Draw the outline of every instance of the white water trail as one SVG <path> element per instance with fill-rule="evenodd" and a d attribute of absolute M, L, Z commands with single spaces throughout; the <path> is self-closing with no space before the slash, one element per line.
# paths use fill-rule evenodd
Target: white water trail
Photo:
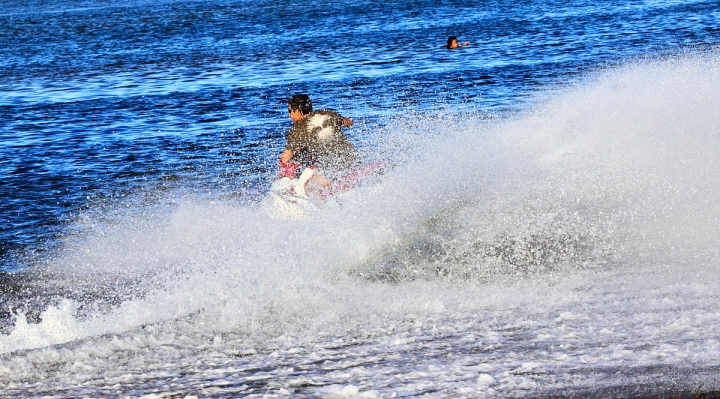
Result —
<path fill-rule="evenodd" d="M 88 344 L 123 351 L 116 341 L 101 336 L 112 333 L 136 341 L 127 351 L 152 347 L 157 336 L 188 349 L 225 334 L 239 336 L 233 347 L 273 347 L 279 339 L 301 345 L 331 337 L 382 336 L 410 320 L 418 337 L 426 326 L 442 324 L 460 332 L 467 321 L 498 319 L 534 331 L 538 340 L 569 348 L 593 348 L 584 353 L 602 363 L 608 347 L 595 335 L 560 333 L 556 326 L 569 323 L 593 323 L 591 331 L 606 331 L 610 345 L 638 345 L 648 339 L 668 340 L 687 328 L 706 328 L 718 317 L 708 309 L 716 307 L 720 232 L 720 62 L 716 53 L 634 64 L 596 75 L 510 119 L 488 122 L 472 116 L 417 116 L 397 122 L 381 150 L 402 152 L 401 161 L 377 182 L 350 192 L 341 206 L 323 210 L 302 221 L 275 221 L 256 208 L 222 203 L 185 201 L 171 211 L 98 225 L 83 241 L 68 244 L 68 250 L 50 266 L 69 279 L 85 281 L 111 276 L 141 280 L 147 291 L 111 310 L 73 318 L 73 304 L 68 301 L 43 313 L 39 324 L 30 324 L 20 315 L 10 335 L 0 337 L 0 354 L 92 339 L 53 358 L 52 363 L 71 362 L 88 355 Z M 43 368 L 30 352 L 7 357 L 4 379 L 24 378 Z M 703 355 L 671 358 L 670 362 L 706 362 L 718 351 L 707 346 Z M 651 357 L 625 354 L 616 348 L 628 364 L 652 363 Z M 580 364 L 577 359 L 559 353 L 557 368 Z M 481 374 L 478 380 L 483 387 L 502 377 Z M 538 354 L 527 352 L 528 361 L 541 362 Z M 646 329 L 635 338 L 631 337 L 638 325 Z"/>

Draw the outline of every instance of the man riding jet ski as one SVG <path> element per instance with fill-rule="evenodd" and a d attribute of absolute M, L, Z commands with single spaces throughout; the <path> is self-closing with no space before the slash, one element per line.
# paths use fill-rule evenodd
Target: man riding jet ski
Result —
<path fill-rule="evenodd" d="M 298 94 L 291 97 L 288 102 L 288 113 L 294 124 L 287 133 L 286 144 L 279 162 L 279 175 L 270 188 L 274 196 L 277 207 L 291 209 L 293 204 L 305 207 L 313 203 L 318 203 L 337 193 L 351 188 L 361 179 L 383 168 L 382 162 L 359 166 L 357 149 L 342 132 L 341 128 L 353 126 L 353 121 L 332 110 L 313 111 L 311 99 L 306 94 Z M 281 213 L 295 213 L 284 209 Z"/>

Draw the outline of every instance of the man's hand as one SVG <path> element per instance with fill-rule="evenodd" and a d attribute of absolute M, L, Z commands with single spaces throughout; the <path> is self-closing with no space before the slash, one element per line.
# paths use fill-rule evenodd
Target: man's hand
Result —
<path fill-rule="evenodd" d="M 343 125 L 347 127 L 351 127 L 353 125 L 353 121 L 349 118 L 343 117 Z"/>

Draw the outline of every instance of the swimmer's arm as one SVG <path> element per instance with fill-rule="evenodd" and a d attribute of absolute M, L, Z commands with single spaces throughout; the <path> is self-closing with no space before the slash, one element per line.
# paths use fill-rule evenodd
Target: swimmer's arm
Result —
<path fill-rule="evenodd" d="M 350 118 L 342 117 L 344 127 L 351 127 L 353 125 L 353 121 Z"/>
<path fill-rule="evenodd" d="M 466 46 L 471 44 L 469 43 L 471 42 L 467 41 L 461 44 L 458 45 L 460 46 Z"/>
<path fill-rule="evenodd" d="M 288 163 L 290 159 L 292 156 L 292 152 L 288 150 L 284 150 L 281 156 L 280 161 L 283 163 Z"/>

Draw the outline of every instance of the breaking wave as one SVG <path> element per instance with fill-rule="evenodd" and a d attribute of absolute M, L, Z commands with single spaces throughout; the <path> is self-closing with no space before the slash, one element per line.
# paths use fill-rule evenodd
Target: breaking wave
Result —
<path fill-rule="evenodd" d="M 328 334 L 353 334 L 385 328 L 389 319 L 404 323 L 409 313 L 421 318 L 458 315 L 499 302 L 533 300 L 537 294 L 501 295 L 508 282 L 539 285 L 578 274 L 661 265 L 670 270 L 717 259 L 720 237 L 720 108 L 720 64 L 716 53 L 642 62 L 600 73 L 554 91 L 528 109 L 508 117 L 477 114 L 412 114 L 394 121 L 376 135 L 377 151 L 395 165 L 380 178 L 345 195 L 338 205 L 309 214 L 304 220 L 275 220 L 255 205 L 239 205 L 226 200 L 171 198 L 167 204 L 109 218 L 90 213 L 79 217 L 74 228 L 85 233 L 67 238 L 64 249 L 29 274 L 33 278 L 18 282 L 11 293 L 12 321 L 0 337 L 0 354 L 77 341 L 64 355 L 67 362 L 94 347 L 96 355 L 123 347 L 112 334 L 129 334 L 128 351 L 154 346 L 153 340 L 174 340 L 186 350 L 225 333 L 262 346 L 269 336 L 310 342 Z M 478 300 L 478 292 L 495 292 L 494 297 Z M 234 351 L 253 345 L 236 343 Z"/>

